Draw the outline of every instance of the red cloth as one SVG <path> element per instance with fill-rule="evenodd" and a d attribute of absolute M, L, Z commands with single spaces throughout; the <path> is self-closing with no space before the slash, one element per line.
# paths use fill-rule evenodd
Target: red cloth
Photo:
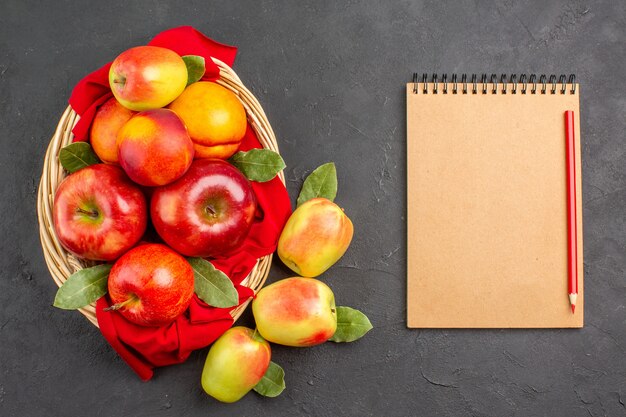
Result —
<path fill-rule="evenodd" d="M 233 324 L 229 308 L 217 308 L 208 306 L 194 295 L 189 309 L 170 325 L 162 327 L 143 327 L 129 322 L 119 312 L 102 310 L 110 305 L 110 300 L 105 296 L 98 300 L 96 307 L 97 319 L 103 336 L 119 354 L 144 381 L 152 377 L 154 367 L 176 364 L 185 361 L 192 351 L 208 346 Z M 239 285 L 250 272 L 259 258 L 275 251 L 279 235 L 291 212 L 291 204 L 285 188 L 278 178 L 265 183 L 252 182 L 258 203 L 256 218 L 246 239 L 241 246 L 227 256 L 211 261 L 215 267 L 228 275 L 233 282 L 239 294 L 239 303 L 245 302 L 254 295 L 249 288 Z M 215 80 L 219 75 L 219 68 L 211 61 L 211 55 L 230 65 L 234 63 L 236 47 L 223 45 L 213 41 L 191 27 L 186 26 L 168 30 L 156 36 L 149 44 L 169 48 L 182 55 L 200 55 L 205 57 L 206 67 L 205 80 Z M 75 140 L 87 140 L 90 125 L 98 107 L 112 95 L 108 83 L 108 64 L 82 79 L 74 89 L 70 98 L 70 105 L 82 117 L 74 129 Z M 245 150 L 262 147 L 249 125 L 240 149 Z"/>

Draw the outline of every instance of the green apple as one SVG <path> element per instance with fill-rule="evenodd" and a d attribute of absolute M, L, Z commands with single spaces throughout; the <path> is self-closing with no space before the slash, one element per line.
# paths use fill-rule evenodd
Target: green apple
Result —
<path fill-rule="evenodd" d="M 261 289 L 253 301 L 252 308 L 258 331 L 268 342 L 297 347 L 306 347 L 323 343 L 333 336 L 337 327 L 337 319 L 334 294 L 328 286 L 319 280 L 312 278 L 293 277 L 281 280 Z"/>
<path fill-rule="evenodd" d="M 202 387 L 206 393 L 222 402 L 229 403 L 236 402 L 251 390 L 262 378 L 269 367 L 271 356 L 270 344 L 260 336 L 258 332 L 245 327 L 238 326 L 227 330 L 211 347 L 206 359 L 201 379 Z"/>

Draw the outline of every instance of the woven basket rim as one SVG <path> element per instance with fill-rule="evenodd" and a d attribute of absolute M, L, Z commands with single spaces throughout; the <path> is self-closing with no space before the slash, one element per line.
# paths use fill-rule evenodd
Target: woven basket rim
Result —
<path fill-rule="evenodd" d="M 72 130 L 81 117 L 72 108 L 68 106 L 62 115 L 47 148 L 37 196 L 37 210 L 41 244 L 45 261 L 49 271 L 56 285 L 60 287 L 69 277 L 72 273 L 96 263 L 80 259 L 71 254 L 62 247 L 53 228 L 52 215 L 52 206 L 55 192 L 61 181 L 65 178 L 66 174 L 58 160 L 58 154 L 61 148 L 71 143 L 74 137 Z M 256 134 L 259 141 L 263 147 L 279 153 L 278 144 L 272 128 L 258 100 L 243 84 L 233 69 L 219 59 L 212 58 L 213 62 L 217 65 L 220 71 L 220 76 L 215 82 L 234 92 L 243 104 L 247 114 L 248 122 Z M 240 284 L 251 288 L 256 294 L 266 281 L 270 269 L 273 253 L 259 259 L 249 275 Z M 95 302 L 78 310 L 94 325 L 98 327 L 95 309 Z M 235 321 L 240 317 L 251 300 L 247 300 L 230 312 Z M 282 170 L 278 175 L 283 184 L 285 184 L 284 172 Z"/>

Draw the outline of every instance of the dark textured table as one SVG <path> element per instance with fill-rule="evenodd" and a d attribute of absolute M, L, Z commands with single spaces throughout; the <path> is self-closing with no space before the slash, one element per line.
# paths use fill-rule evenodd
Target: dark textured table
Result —
<path fill-rule="evenodd" d="M 626 416 L 626 145 L 625 140 L 626 98 L 626 2 L 616 1 L 461 2 L 410 2 L 310 1 L 279 4 L 270 1 L 176 2 L 97 1 L 88 7 L 72 1 L 58 1 L 46 8 L 36 1 L 4 0 L 0 8 L 0 135 L 1 208 L 0 233 L 0 416 L 239 416 L 413 416 Z M 50 307 L 56 290 L 42 258 L 35 210 L 37 189 L 46 145 L 77 81 L 127 48 L 144 43 L 161 30 L 188 23 L 215 39 L 240 47 L 235 69 L 262 103 L 276 133 L 287 165 L 288 188 L 294 202 L 304 177 L 322 162 L 336 161 L 340 184 L 337 201 L 355 222 L 355 238 L 349 251 L 323 278 L 334 290 L 339 303 L 356 307 L 367 313 L 376 328 L 359 342 L 344 345 L 328 344 L 308 349 L 273 348 L 274 360 L 285 368 L 287 388 L 276 400 L 250 394 L 235 405 L 220 404 L 204 394 L 198 382 L 207 350 L 197 351 L 182 365 L 159 369 L 152 381 L 143 384 L 82 315 Z M 412 330 L 406 329 L 405 84 L 414 72 L 576 73 L 581 84 L 586 324 L 582 330 Z M 276 261 L 270 280 L 288 276 L 290 272 Z M 241 323 L 254 325 L 248 313 Z"/>

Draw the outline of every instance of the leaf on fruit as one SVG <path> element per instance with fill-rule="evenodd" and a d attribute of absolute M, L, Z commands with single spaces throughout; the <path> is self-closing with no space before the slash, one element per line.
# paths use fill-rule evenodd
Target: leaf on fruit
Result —
<path fill-rule="evenodd" d="M 187 86 L 200 80 L 205 72 L 205 58 L 201 56 L 193 55 L 182 56 L 183 61 L 184 61 L 187 68 L 188 75 Z"/>
<path fill-rule="evenodd" d="M 361 338 L 362 337 L 373 328 L 371 323 L 367 316 L 358 310 L 347 307 L 336 307 L 337 311 L 337 328 L 335 333 L 329 340 L 333 342 L 351 342 Z"/>
<path fill-rule="evenodd" d="M 71 275 L 58 290 L 53 305 L 59 309 L 73 310 L 83 307 L 97 300 L 107 293 L 107 286 L 108 278 L 112 265 L 108 264 L 103 264 L 88 268 L 83 269 Z"/>
<path fill-rule="evenodd" d="M 322 197 L 332 201 L 335 199 L 337 191 L 337 176 L 335 164 L 331 162 L 322 165 L 316 169 L 305 179 L 299 196 L 297 200 L 297 206 L 299 206 L 310 199 Z"/>
<path fill-rule="evenodd" d="M 252 389 L 264 397 L 278 397 L 286 387 L 284 379 L 284 370 L 280 366 L 273 362 L 271 362 L 266 372 L 259 383 Z"/>
<path fill-rule="evenodd" d="M 199 298 L 210 306 L 222 308 L 232 307 L 238 305 L 239 298 L 236 290 L 232 282 L 226 274 L 216 269 L 210 262 L 200 258 L 187 258 L 194 271 L 194 277 L 195 291 Z"/>
<path fill-rule="evenodd" d="M 278 153 L 267 149 L 252 149 L 246 152 L 239 151 L 230 158 L 229 162 L 237 168 L 251 181 L 266 182 L 274 178 L 286 166 L 284 161 Z"/>
<path fill-rule="evenodd" d="M 61 149 L 59 156 L 60 163 L 68 172 L 73 173 L 88 166 L 100 163 L 100 162 L 89 143 L 85 142 L 75 142 Z"/>

